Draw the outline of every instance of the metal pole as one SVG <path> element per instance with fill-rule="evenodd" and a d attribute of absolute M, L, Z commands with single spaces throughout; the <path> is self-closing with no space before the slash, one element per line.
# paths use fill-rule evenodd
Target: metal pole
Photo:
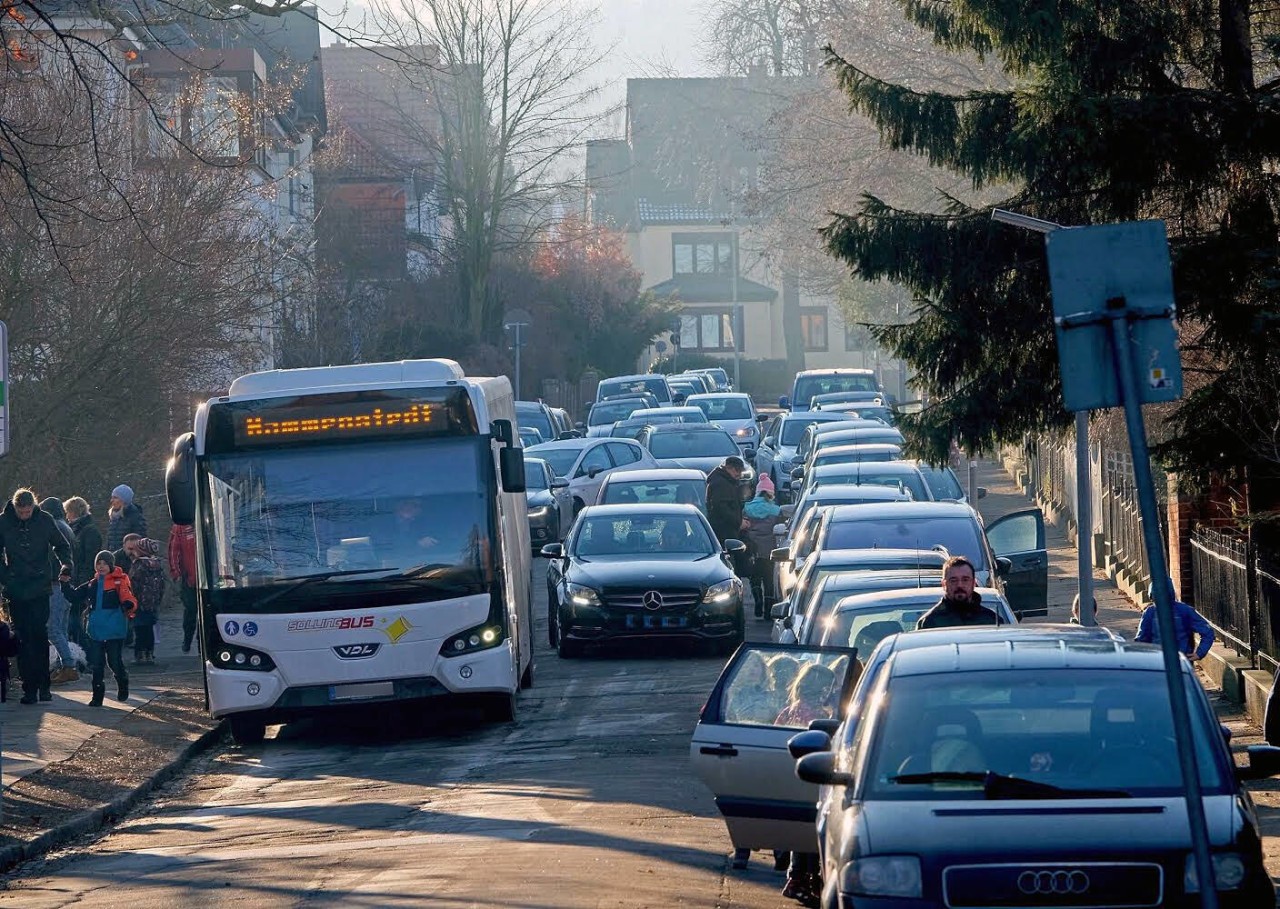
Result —
<path fill-rule="evenodd" d="M 1198 765 L 1190 720 L 1187 694 L 1181 668 L 1163 541 L 1160 536 L 1156 500 L 1131 344 L 1127 306 L 1123 296 L 1106 301 L 1111 314 L 1111 338 L 1133 460 L 1134 478 L 1142 518 L 1142 530 L 1152 574 L 1157 619 L 1180 767 L 1202 905 L 1206 909 L 1218 909 L 1216 882 L 1212 868 Z"/>
<path fill-rule="evenodd" d="M 968 463 L 968 473 L 967 477 L 968 483 L 968 498 L 970 505 L 976 507 L 977 497 L 976 470 L 977 464 L 976 460 L 970 459 Z"/>
<path fill-rule="evenodd" d="M 514 323 L 515 335 L 515 348 L 516 400 L 522 400 L 522 383 L 521 352 L 523 345 L 523 337 L 522 332 L 524 324 L 520 322 Z"/>
<path fill-rule="evenodd" d="M 1079 620 L 1082 626 L 1094 626 L 1096 622 L 1093 609 L 1092 540 L 1091 484 L 1088 440 L 1089 416 L 1087 411 L 1078 411 L 1076 415 L 1076 462 L 1077 508 L 1078 588 L 1080 609 Z"/>
<path fill-rule="evenodd" d="M 742 343 L 740 336 L 745 327 L 738 298 L 739 294 L 739 248 L 738 235 L 735 230 L 733 238 L 732 309 L 734 340 L 734 392 L 742 392 L 740 376 L 740 362 Z"/>

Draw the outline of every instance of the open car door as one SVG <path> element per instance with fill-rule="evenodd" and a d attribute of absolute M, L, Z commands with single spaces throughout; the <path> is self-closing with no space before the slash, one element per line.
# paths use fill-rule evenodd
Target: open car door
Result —
<path fill-rule="evenodd" d="M 816 719 L 838 719 L 862 670 L 855 649 L 751 642 L 740 647 L 723 670 L 701 714 L 691 742 L 691 759 L 696 773 L 714 794 L 716 805 L 723 816 L 734 848 L 814 852 L 818 850 L 815 823 L 819 787 L 798 780 L 786 742 Z M 796 701 L 775 693 L 789 675 L 796 681 Z"/>
<path fill-rule="evenodd" d="M 1012 566 L 1002 575 L 1005 593 L 1011 607 L 1020 620 L 1030 616 L 1045 616 L 1048 612 L 1047 600 L 1048 560 L 1043 512 L 1038 507 L 1011 513 L 991 523 L 984 529 L 995 557 L 1008 559 Z"/>

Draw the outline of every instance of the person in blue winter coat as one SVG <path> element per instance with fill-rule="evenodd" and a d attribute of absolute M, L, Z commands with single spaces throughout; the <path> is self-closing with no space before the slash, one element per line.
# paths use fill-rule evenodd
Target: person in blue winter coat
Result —
<path fill-rule="evenodd" d="M 770 556 L 775 543 L 774 528 L 778 521 L 781 509 L 774 502 L 775 487 L 767 474 L 759 479 L 755 497 L 746 503 L 743 509 L 744 518 L 747 523 L 746 536 L 754 556 L 750 580 L 756 618 L 767 618 L 765 611 L 771 603 L 773 596 L 772 564 Z"/>
<path fill-rule="evenodd" d="M 123 702 L 129 698 L 128 676 L 124 665 L 122 652 L 128 626 L 128 620 L 137 609 L 137 603 L 128 577 L 115 563 L 111 552 L 103 550 L 95 557 L 95 575 L 77 588 L 71 585 L 69 571 L 59 577 L 64 595 L 74 605 L 87 604 L 85 625 L 89 640 L 88 660 L 92 674 L 92 698 L 89 706 L 102 706 L 105 689 L 104 672 L 106 663 L 110 665 L 118 686 L 117 699 Z"/>
<path fill-rule="evenodd" d="M 1178 600 L 1172 579 L 1167 580 L 1170 597 L 1173 601 L 1174 624 L 1176 628 L 1178 650 L 1193 662 L 1201 660 L 1209 651 L 1215 639 L 1214 629 L 1192 606 Z M 1154 583 L 1148 588 L 1148 598 L 1153 601 L 1143 612 L 1135 641 L 1159 644 L 1159 631 L 1154 600 Z M 1199 635 L 1198 647 L 1194 638 Z"/>

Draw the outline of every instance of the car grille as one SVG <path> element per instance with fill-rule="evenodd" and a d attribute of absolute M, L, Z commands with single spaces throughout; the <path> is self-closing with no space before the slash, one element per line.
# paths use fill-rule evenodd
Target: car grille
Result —
<path fill-rule="evenodd" d="M 681 589 L 654 588 L 615 590 L 605 592 L 604 599 L 607 606 L 623 609 L 631 609 L 662 613 L 686 611 L 697 605 L 701 598 L 700 590 Z M 661 605 L 654 606 L 654 593 L 661 597 Z"/>
<path fill-rule="evenodd" d="M 1120 863 L 1091 863 L 1057 864 L 1046 863 L 969 866 L 951 866 L 943 874 L 944 899 L 947 907 L 987 907 L 991 909 L 1032 909 L 1036 907 L 1071 907 L 1075 909 L 1136 909 L 1161 905 L 1164 869 L 1158 864 Z"/>

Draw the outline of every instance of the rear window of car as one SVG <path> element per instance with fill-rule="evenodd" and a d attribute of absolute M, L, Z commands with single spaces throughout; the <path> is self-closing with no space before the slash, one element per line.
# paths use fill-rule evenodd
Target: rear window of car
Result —
<path fill-rule="evenodd" d="M 597 401 L 608 396 L 629 393 L 649 392 L 655 396 L 659 402 L 667 402 L 671 400 L 667 383 L 663 376 L 654 376 L 635 379 L 608 379 L 601 382 L 597 390 Z"/>
<path fill-rule="evenodd" d="M 985 549 L 979 536 L 980 530 L 974 519 L 957 518 L 870 519 L 862 518 L 830 524 L 823 549 L 904 549 L 927 550 L 939 546 L 951 555 L 959 555 L 968 558 L 979 571 L 986 570 Z"/>

